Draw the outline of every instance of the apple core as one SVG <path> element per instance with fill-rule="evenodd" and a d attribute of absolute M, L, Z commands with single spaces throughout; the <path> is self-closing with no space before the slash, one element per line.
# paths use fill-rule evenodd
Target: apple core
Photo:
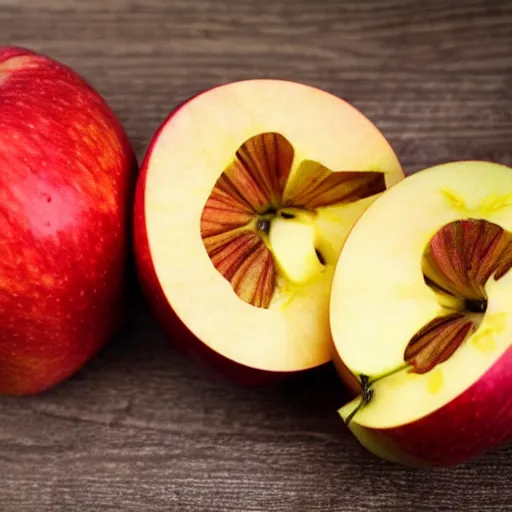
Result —
<path fill-rule="evenodd" d="M 502 278 L 512 266 L 512 235 L 496 224 L 482 219 L 466 218 L 449 223 L 441 228 L 430 241 L 422 256 L 422 269 L 425 282 L 435 294 L 441 307 L 440 314 L 420 329 L 410 340 L 405 350 L 404 358 L 416 373 L 426 373 L 449 358 L 480 325 L 487 310 L 488 299 L 485 287 L 489 278 L 493 276 L 496 281 Z"/>
<path fill-rule="evenodd" d="M 237 149 L 232 161 L 219 177 L 204 207 L 201 218 L 201 234 L 205 247 L 214 266 L 231 284 L 238 297 L 256 307 L 271 308 L 274 295 L 289 284 L 299 285 L 307 283 L 324 271 L 327 261 L 321 247 L 330 243 L 316 227 L 318 218 L 326 207 L 356 202 L 383 192 L 387 188 L 383 172 L 334 172 L 314 161 L 296 161 L 294 147 L 282 134 L 269 132 L 252 136 Z"/>

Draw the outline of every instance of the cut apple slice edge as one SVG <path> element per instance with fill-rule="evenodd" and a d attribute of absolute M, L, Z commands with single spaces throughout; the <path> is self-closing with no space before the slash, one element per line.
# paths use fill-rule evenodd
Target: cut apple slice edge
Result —
<path fill-rule="evenodd" d="M 449 312 L 431 287 L 426 283 L 424 272 L 425 250 L 441 229 L 460 223 L 473 222 L 500 227 L 503 233 L 512 231 L 512 169 L 502 165 L 485 162 L 456 162 L 427 169 L 410 176 L 387 191 L 366 210 L 347 239 L 336 269 L 331 290 L 330 318 L 336 354 L 354 375 L 367 377 L 371 384 L 371 398 L 364 404 L 361 395 L 339 410 L 343 419 L 364 427 L 384 429 L 411 423 L 444 407 L 485 376 L 489 370 L 512 350 L 511 295 L 512 271 L 497 272 L 485 281 L 485 312 L 478 313 L 472 329 L 465 329 L 466 319 L 473 321 L 474 311 L 464 311 L 465 318 L 454 319 L 460 324 L 451 324 L 452 333 L 462 333 L 453 353 L 449 352 L 446 359 L 419 370 L 405 356 L 408 346 L 421 329 Z M 473 293 L 461 277 L 453 277 L 458 255 L 451 251 L 454 262 L 444 263 L 446 271 L 469 296 Z M 473 261 L 482 268 L 485 276 L 486 254 L 473 255 Z M 507 269 L 510 263 L 506 247 L 508 239 L 504 238 L 502 259 Z M 467 306 L 472 309 L 484 306 L 474 301 Z M 446 286 L 446 276 L 439 279 Z"/>
<path fill-rule="evenodd" d="M 329 361 L 331 340 L 328 317 L 330 284 L 336 261 L 346 236 L 361 213 L 378 195 L 371 182 L 360 186 L 357 174 L 383 175 L 379 192 L 401 180 L 403 173 L 395 154 L 384 137 L 370 121 L 346 102 L 327 93 L 305 85 L 277 80 L 250 80 L 226 85 L 201 94 L 184 105 L 161 128 L 145 160 L 144 221 L 154 272 L 173 311 L 196 337 L 216 352 L 240 364 L 270 371 L 296 371 L 311 368 Z M 285 240 L 312 240 L 306 229 L 294 229 L 306 219 L 280 216 L 274 228 L 262 224 L 268 211 L 275 217 L 298 204 L 301 209 L 308 202 L 313 205 L 317 255 L 325 264 L 320 272 L 311 259 L 311 247 L 293 251 L 287 250 Z M 240 236 L 255 232 L 272 252 L 275 269 L 260 263 L 266 252 L 259 246 L 245 253 L 232 241 L 222 254 L 214 253 L 211 238 L 230 230 L 246 230 Z M 253 157 L 265 138 L 275 140 L 276 134 L 286 140 L 293 149 L 293 159 L 287 149 L 276 155 L 265 152 L 266 166 L 290 167 L 285 178 L 279 171 L 266 177 Z M 245 259 L 251 256 L 261 272 L 260 284 L 252 290 L 241 274 Z M 327 182 L 308 188 L 300 174 L 309 172 Z M 231 168 L 242 165 L 251 171 L 243 181 L 232 180 L 243 171 Z M 276 276 L 275 292 L 269 302 L 267 289 L 274 272 Z M 331 178 L 324 173 L 330 171 L 335 175 L 350 171 L 346 180 Z M 332 204 L 337 195 L 351 196 L 345 204 Z M 215 208 L 229 212 L 223 219 L 215 218 Z M 219 180 L 226 172 L 232 173 L 216 192 Z M 271 239 L 277 234 L 283 243 L 272 246 Z M 228 252 L 235 260 L 226 262 Z M 277 188 L 280 203 L 275 205 Z"/>

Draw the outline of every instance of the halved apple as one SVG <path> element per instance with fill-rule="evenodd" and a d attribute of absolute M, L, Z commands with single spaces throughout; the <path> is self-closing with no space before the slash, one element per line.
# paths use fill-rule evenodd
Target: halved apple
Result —
<path fill-rule="evenodd" d="M 340 415 L 363 445 L 376 454 L 393 461 L 415 466 L 444 466 L 464 462 L 512 438 L 512 204 L 512 168 L 486 162 L 455 162 L 431 168 L 412 175 L 386 192 L 363 214 L 346 241 L 335 272 L 331 293 L 330 316 L 336 355 L 360 381 L 360 395 L 340 409 Z"/>
<path fill-rule="evenodd" d="M 403 178 L 402 168 L 388 142 L 370 121 L 343 100 L 307 85 L 277 80 L 249 80 L 225 85 L 201 94 L 186 103 L 163 123 L 146 155 L 138 185 L 135 212 L 135 248 L 142 285 L 162 322 L 168 329 L 174 342 L 187 352 L 194 353 L 238 381 L 248 383 L 312 368 L 330 361 L 330 339 L 328 304 L 332 274 L 345 237 L 362 212 L 389 186 Z"/>

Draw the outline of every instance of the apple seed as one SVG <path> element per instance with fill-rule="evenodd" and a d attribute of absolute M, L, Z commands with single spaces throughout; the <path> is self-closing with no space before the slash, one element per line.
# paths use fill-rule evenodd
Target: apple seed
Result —
<path fill-rule="evenodd" d="M 285 205 L 301 208 L 312 209 L 342 203 L 351 203 L 383 192 L 386 188 L 384 173 L 368 171 L 360 172 L 334 172 L 314 161 L 306 160 L 301 163 L 298 169 L 284 191 L 283 200 Z"/>
<path fill-rule="evenodd" d="M 473 314 L 484 315 L 487 309 L 487 298 L 485 286 L 489 278 L 494 274 L 494 279 L 500 279 L 512 266 L 512 235 L 496 224 L 480 219 L 462 219 L 447 224 L 436 233 L 429 243 L 423 255 L 422 266 L 425 281 L 427 285 L 443 298 L 443 310 L 451 309 L 453 313 L 445 313 L 429 322 L 412 337 L 404 351 L 404 360 L 411 365 L 416 373 L 426 373 L 439 364 L 449 359 L 464 342 L 477 329 L 477 321 Z M 453 299 L 447 309 L 446 297 Z"/>
<path fill-rule="evenodd" d="M 325 266 L 326 264 L 325 258 L 324 257 L 318 248 L 315 248 L 315 253 L 317 257 L 320 264 Z"/>
<path fill-rule="evenodd" d="M 423 374 L 431 370 L 439 364 L 449 359 L 475 329 L 475 323 L 467 316 L 463 313 L 453 313 L 448 315 L 436 318 L 429 322 L 417 333 L 411 339 L 406 348 L 404 356 L 405 361 L 413 367 L 415 373 Z"/>
<path fill-rule="evenodd" d="M 466 299 L 464 302 L 464 309 L 469 312 L 472 313 L 485 313 L 487 309 L 487 300 L 485 299 Z"/>
<path fill-rule="evenodd" d="M 268 234 L 270 230 L 270 220 L 268 219 L 259 219 L 257 223 L 257 229 L 262 232 Z"/>

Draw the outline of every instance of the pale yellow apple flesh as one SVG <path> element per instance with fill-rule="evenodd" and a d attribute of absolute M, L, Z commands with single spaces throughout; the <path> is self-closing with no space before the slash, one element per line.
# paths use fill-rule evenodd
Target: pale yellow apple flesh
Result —
<path fill-rule="evenodd" d="M 329 295 L 333 272 L 344 240 L 363 211 L 387 188 L 404 178 L 401 167 L 389 144 L 373 124 L 349 104 L 327 93 L 301 84 L 272 80 L 253 80 L 226 85 L 199 95 L 179 109 L 162 127 L 145 161 L 144 220 L 152 266 L 167 301 L 177 316 L 198 339 L 219 354 L 235 362 L 258 369 L 279 372 L 298 371 L 318 366 L 330 360 Z M 382 175 L 378 192 L 371 182 L 360 184 L 359 176 Z M 337 179 L 348 170 L 346 181 Z"/>
<path fill-rule="evenodd" d="M 308 221 L 284 219 L 283 217 L 277 217 L 272 222 L 269 235 L 269 245 L 273 255 L 282 271 L 283 278 L 291 283 L 298 284 L 305 284 L 327 270 L 319 259 L 317 246 L 314 220 Z"/>
<path fill-rule="evenodd" d="M 512 272 L 506 272 L 497 279 L 492 275 L 485 283 L 486 311 L 472 315 L 478 318 L 474 329 L 452 355 L 428 371 L 418 373 L 404 361 L 404 352 L 410 341 L 421 328 L 437 317 L 447 314 L 455 302 L 444 301 L 434 289 L 426 284 L 422 265 L 426 248 L 434 236 L 445 226 L 462 219 L 478 219 L 497 225 L 508 232 L 512 231 L 512 169 L 496 164 L 481 162 L 457 162 L 435 167 L 412 175 L 387 191 L 363 214 L 346 241 L 334 275 L 331 293 L 330 320 L 336 354 L 354 375 L 367 377 L 371 383 L 372 395 L 364 405 L 360 396 L 344 406 L 340 411 L 341 416 L 352 423 L 352 428 L 388 429 L 409 424 L 434 412 L 454 400 L 477 381 L 510 349 L 512 342 Z"/>

